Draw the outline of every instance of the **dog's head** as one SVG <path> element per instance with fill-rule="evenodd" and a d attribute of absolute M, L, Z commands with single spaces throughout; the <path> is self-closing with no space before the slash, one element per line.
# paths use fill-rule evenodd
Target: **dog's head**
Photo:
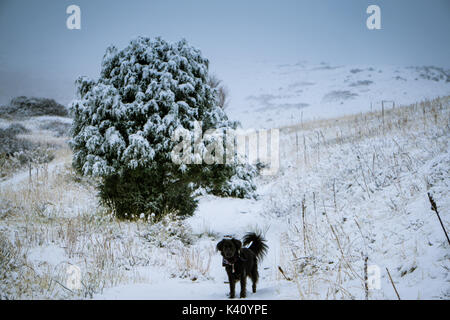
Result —
<path fill-rule="evenodd" d="M 236 239 L 232 238 L 233 239 L 224 239 L 219 242 L 216 247 L 216 248 L 221 254 L 224 258 L 229 259 L 233 257 L 237 254 L 239 255 L 240 250 L 242 246 L 242 242 Z"/>

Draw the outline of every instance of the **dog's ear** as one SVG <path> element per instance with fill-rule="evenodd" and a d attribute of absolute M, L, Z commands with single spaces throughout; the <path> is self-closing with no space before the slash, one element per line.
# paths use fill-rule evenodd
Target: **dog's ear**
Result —
<path fill-rule="evenodd" d="M 217 242 L 216 250 L 221 252 L 223 248 L 223 246 L 224 240 L 221 240 L 218 244 Z"/>
<path fill-rule="evenodd" d="M 235 246 L 237 251 L 239 252 L 242 247 L 242 242 L 239 240 L 233 238 L 232 240 Z"/>

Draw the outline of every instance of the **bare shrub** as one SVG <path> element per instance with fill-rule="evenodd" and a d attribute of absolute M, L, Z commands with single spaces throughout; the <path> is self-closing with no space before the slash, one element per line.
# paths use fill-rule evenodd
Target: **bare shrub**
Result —
<path fill-rule="evenodd" d="M 224 109 L 228 106 L 229 100 L 229 91 L 228 89 L 218 77 L 214 75 L 211 75 L 208 80 L 208 84 L 212 87 L 210 88 L 216 89 L 217 94 L 218 104 L 222 109 Z"/>
<path fill-rule="evenodd" d="M 51 131 L 55 133 L 57 137 L 62 137 L 66 136 L 66 137 L 70 136 L 70 132 L 71 124 L 66 122 L 64 122 L 57 120 L 53 120 L 49 121 L 45 121 L 39 125 L 39 129 Z"/>
<path fill-rule="evenodd" d="M 179 244 L 184 245 L 188 245 L 193 243 L 192 235 L 192 231 L 188 225 L 184 221 L 178 217 L 173 213 L 168 213 L 162 217 L 159 221 L 155 221 L 155 215 L 150 215 L 149 220 L 150 224 L 148 228 L 142 235 L 146 240 L 159 247 L 166 247 L 175 245 Z"/>
<path fill-rule="evenodd" d="M 213 246 L 207 250 L 200 250 L 197 248 L 183 248 L 179 254 L 177 254 L 177 258 L 176 262 L 178 270 L 178 277 L 183 278 L 188 278 L 193 281 L 200 279 L 198 278 L 208 279 L 210 278 L 209 274 L 211 263 L 211 259 L 215 252 Z M 174 277 L 177 275 L 173 274 L 171 275 Z"/>
<path fill-rule="evenodd" d="M 0 128 L 0 154 L 10 155 L 14 153 L 28 150 L 32 149 L 33 145 L 30 141 L 17 137 L 18 134 L 24 133 L 25 128 L 23 126 L 11 125 L 9 127 L 4 129 Z"/>
<path fill-rule="evenodd" d="M 35 116 L 50 115 L 68 117 L 68 110 L 62 105 L 58 103 L 53 99 L 30 97 L 23 96 L 19 96 L 12 99 L 8 105 L 0 107 L 0 117 L 7 118 L 23 118 Z"/>

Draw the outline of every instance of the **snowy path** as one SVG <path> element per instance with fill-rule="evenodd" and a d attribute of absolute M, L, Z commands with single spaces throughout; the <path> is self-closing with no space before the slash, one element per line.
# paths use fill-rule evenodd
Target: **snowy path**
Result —
<path fill-rule="evenodd" d="M 11 190 L 12 190 L 16 187 L 18 187 L 21 183 L 28 182 L 29 176 L 29 170 L 27 169 L 14 174 L 13 176 L 9 177 L 5 178 L 7 179 L 0 180 L 0 189 L 3 188 L 7 188 Z M 54 172 L 61 168 L 67 163 L 67 159 L 57 159 L 59 160 L 55 160 L 48 164 L 47 172 Z M 33 177 L 34 177 L 36 170 L 34 167 L 32 173 Z"/>

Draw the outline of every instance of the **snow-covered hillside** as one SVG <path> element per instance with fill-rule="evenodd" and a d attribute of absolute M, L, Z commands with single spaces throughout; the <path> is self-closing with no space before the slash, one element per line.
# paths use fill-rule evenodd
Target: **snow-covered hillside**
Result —
<path fill-rule="evenodd" d="M 387 268 L 402 299 L 448 299 L 450 295 L 450 248 L 436 215 L 430 208 L 426 192 L 433 194 L 446 230 L 450 230 L 449 213 L 450 150 L 449 145 L 450 98 L 446 97 L 407 106 L 386 109 L 384 115 L 377 112 L 298 123 L 280 129 L 280 169 L 275 176 L 261 177 L 257 180 L 259 200 L 222 198 L 202 194 L 198 208 L 193 216 L 181 222 L 168 218 L 154 225 L 143 220 L 119 221 L 97 205 L 95 181 L 77 176 L 70 167 L 71 155 L 63 138 L 56 138 L 31 120 L 22 122 L 31 132 L 28 137 L 41 141 L 55 140 L 61 146 L 52 162 L 4 178 L 0 186 L 0 254 L 8 259 L 2 259 L 0 290 L 1 298 L 196 299 L 227 299 L 228 286 L 220 255 L 215 250 L 215 245 L 223 236 L 232 234 L 239 238 L 249 231 L 261 229 L 268 241 L 269 253 L 260 266 L 260 283 L 256 294 L 248 293 L 248 299 L 364 299 L 364 261 L 367 256 L 369 267 L 379 271 L 380 288 L 368 291 L 368 299 L 397 299 L 387 273 Z M 67 287 L 69 266 L 79 267 L 81 274 L 81 286 L 77 289 Z"/>
<path fill-rule="evenodd" d="M 326 63 L 314 63 L 303 61 L 297 63 L 276 65 L 272 63 L 256 61 L 252 64 L 240 65 L 239 62 L 229 62 L 229 70 L 223 70 L 220 75 L 230 90 L 230 103 L 227 112 L 234 119 L 240 120 L 244 128 L 268 128 L 298 123 L 304 121 L 322 118 L 328 118 L 374 110 L 381 110 L 381 101 L 386 100 L 385 106 L 392 106 L 393 102 L 397 105 L 404 105 L 427 99 L 450 94 L 450 70 L 437 67 L 409 67 L 357 65 L 345 66 Z"/>

